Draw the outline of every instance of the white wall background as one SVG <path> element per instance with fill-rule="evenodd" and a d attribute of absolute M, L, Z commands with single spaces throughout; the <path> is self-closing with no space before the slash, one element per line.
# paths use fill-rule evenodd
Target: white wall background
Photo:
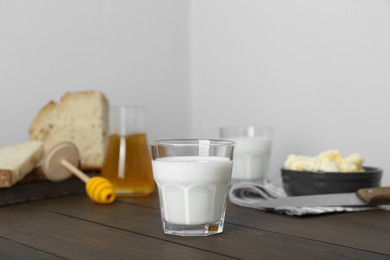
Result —
<path fill-rule="evenodd" d="M 192 1 L 191 76 L 193 105 L 192 109 L 192 128 L 196 137 L 218 137 L 218 126 L 248 124 L 270 125 L 276 128 L 271 167 L 271 178 L 278 178 L 281 167 L 288 154 L 293 153 L 314 156 L 327 149 L 338 149 L 345 155 L 355 152 L 361 153 L 368 165 L 382 167 L 385 171 L 384 183 L 390 184 L 390 137 L 390 104 L 389 100 L 390 76 L 390 1 L 338 0 L 319 1 L 305 0 L 198 0 Z"/>
<path fill-rule="evenodd" d="M 114 0 L 107 1 L 101 0 L 39 0 L 33 1 L 23 0 L 0 0 L 0 114 L 1 125 L 0 146 L 28 140 L 28 129 L 33 118 L 42 107 L 51 99 L 58 101 L 66 91 L 95 90 L 104 91 L 112 104 L 143 105 L 147 107 L 149 139 L 170 138 L 178 136 L 187 137 L 190 130 L 189 118 L 188 49 L 188 1 L 168 0 L 160 1 L 148 0 L 136 1 Z"/>
<path fill-rule="evenodd" d="M 291 153 L 314 155 L 328 149 L 339 149 L 344 155 L 358 151 L 366 160 L 366 164 L 385 168 L 384 184 L 390 184 L 390 162 L 388 155 L 390 126 L 388 93 L 387 89 L 390 85 L 390 2 L 383 0 L 330 0 L 326 1 L 306 0 L 131 0 L 77 0 L 0 0 L 0 115 L 1 125 L 0 146 L 28 140 L 27 131 L 32 119 L 43 105 L 52 99 L 58 100 L 64 92 L 95 89 L 105 92 L 113 104 L 146 105 L 148 110 L 149 139 L 191 137 L 218 138 L 218 126 L 244 124 L 273 125 L 276 129 L 271 166 L 271 179 L 279 178 L 279 169 L 287 155 Z"/>

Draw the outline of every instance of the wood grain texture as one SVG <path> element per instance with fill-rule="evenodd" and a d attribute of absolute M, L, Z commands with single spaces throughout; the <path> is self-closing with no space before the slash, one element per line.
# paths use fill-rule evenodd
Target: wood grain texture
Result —
<path fill-rule="evenodd" d="M 370 236 L 375 231 L 357 228 L 362 232 L 360 238 L 351 239 L 351 235 L 338 232 L 351 232 L 351 230 L 340 228 L 346 223 L 341 219 L 329 222 L 321 221 L 322 216 L 314 223 L 309 221 L 314 218 L 297 219 L 292 217 L 253 210 L 229 205 L 227 213 L 227 221 L 223 234 L 207 237 L 179 237 L 162 234 L 160 216 L 158 207 L 157 196 L 139 199 L 131 199 L 121 200 L 107 207 L 90 203 L 85 196 L 69 196 L 55 199 L 55 202 L 47 200 L 29 203 L 35 208 L 90 222 L 102 224 L 107 227 L 133 233 L 155 239 L 190 248 L 195 248 L 201 251 L 211 252 L 240 259 L 257 259 L 261 257 L 265 259 L 287 259 L 304 257 L 310 259 L 338 259 L 346 257 L 351 257 L 355 259 L 385 259 L 390 256 L 387 252 L 387 245 L 382 243 L 374 247 L 370 244 L 369 248 L 352 246 L 355 242 Z M 379 238 L 387 237 L 389 233 L 384 232 Z M 355 228 L 354 223 L 348 226 Z M 369 220 L 366 225 L 371 225 Z M 137 201 L 133 204 L 129 201 Z M 389 217 L 388 211 L 385 216 Z M 353 235 L 359 235 L 356 233 L 352 232 Z M 309 220 L 307 224 L 304 220 Z M 376 249 L 380 253 L 375 253 Z"/>
<path fill-rule="evenodd" d="M 299 217 L 295 217 L 251 209 L 246 209 L 246 214 L 240 214 L 242 208 L 236 205 L 230 204 L 228 209 L 231 214 L 228 214 L 226 221 L 252 228 L 257 228 L 269 231 L 313 240 L 331 244 L 335 244 L 351 248 L 376 252 L 390 256 L 390 247 L 388 241 L 390 241 L 390 211 L 377 210 L 373 211 L 348 213 L 340 213 L 317 216 Z"/>
<path fill-rule="evenodd" d="M 148 259 L 178 259 L 183 257 L 189 259 L 228 259 L 229 257 L 210 252 L 199 250 L 191 247 L 187 247 L 120 229 L 97 223 L 42 210 L 33 207 L 22 205 L 15 205 L 2 208 L 0 216 L 0 236 L 5 237 L 10 240 L 38 249 L 57 256 L 69 259 L 141 259 L 146 257 Z M 103 209 L 108 208 L 100 205 L 95 205 Z M 7 219 L 12 219 L 12 221 L 7 223 Z"/>
<path fill-rule="evenodd" d="M 309 239 L 326 243 L 337 244 L 342 246 L 382 253 L 386 255 L 390 255 L 390 247 L 388 243 L 390 240 L 390 211 L 377 210 L 373 211 L 349 213 L 340 213 L 316 216 L 296 217 L 241 207 L 228 202 L 227 213 L 225 222 L 252 228 Z M 134 199 L 130 198 L 120 200 L 122 201 L 136 205 L 158 209 L 159 205 L 158 200 L 153 197 L 147 197 L 139 199 Z"/>
<path fill-rule="evenodd" d="M 0 237 L 0 259 L 14 260 L 27 259 L 39 259 L 43 260 L 50 259 L 56 260 L 54 259 L 62 259 L 54 255 L 50 254 L 44 252 L 18 243 L 10 240 L 6 239 Z"/>

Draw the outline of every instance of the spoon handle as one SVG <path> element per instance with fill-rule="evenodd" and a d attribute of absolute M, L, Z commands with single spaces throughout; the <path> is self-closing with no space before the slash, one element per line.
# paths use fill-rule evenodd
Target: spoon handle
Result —
<path fill-rule="evenodd" d="M 63 159 L 60 161 L 61 165 L 65 167 L 79 178 L 84 182 L 87 183 L 89 180 L 90 179 L 87 175 L 82 172 L 77 168 L 66 160 L 64 159 Z"/>

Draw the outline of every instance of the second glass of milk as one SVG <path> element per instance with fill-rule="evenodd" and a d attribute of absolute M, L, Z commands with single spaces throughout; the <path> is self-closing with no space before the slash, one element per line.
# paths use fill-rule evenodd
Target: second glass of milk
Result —
<path fill-rule="evenodd" d="M 156 141 L 151 144 L 152 152 L 152 162 L 154 179 L 157 184 L 160 200 L 161 215 L 164 233 L 185 236 L 204 236 L 221 233 L 223 231 L 226 203 L 226 199 L 232 172 L 233 158 L 234 142 L 222 140 L 175 139 L 173 140 L 164 140 Z"/>
<path fill-rule="evenodd" d="M 272 127 L 260 126 L 231 126 L 229 127 L 222 127 L 219 129 L 221 138 L 231 140 L 236 142 L 236 145 L 234 153 L 234 163 L 232 177 L 232 183 L 243 181 L 249 181 L 264 184 L 267 180 L 268 169 L 270 160 L 272 143 L 273 129 Z"/>

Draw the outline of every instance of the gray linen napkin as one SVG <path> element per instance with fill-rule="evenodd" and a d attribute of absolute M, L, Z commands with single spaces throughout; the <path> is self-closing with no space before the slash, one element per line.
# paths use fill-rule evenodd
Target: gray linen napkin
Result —
<path fill-rule="evenodd" d="M 262 184 L 264 185 L 248 182 L 241 182 L 232 185 L 229 191 L 229 198 L 231 202 L 237 205 L 247 207 L 254 208 L 262 210 L 267 210 L 255 204 L 261 200 L 276 199 L 274 198 L 286 197 L 284 190 L 270 183 Z M 315 215 L 338 212 L 348 212 L 365 211 L 370 210 L 377 209 L 377 207 L 360 207 L 313 207 L 300 207 L 285 206 L 279 207 L 273 209 L 274 212 L 281 213 L 294 216 Z"/>

